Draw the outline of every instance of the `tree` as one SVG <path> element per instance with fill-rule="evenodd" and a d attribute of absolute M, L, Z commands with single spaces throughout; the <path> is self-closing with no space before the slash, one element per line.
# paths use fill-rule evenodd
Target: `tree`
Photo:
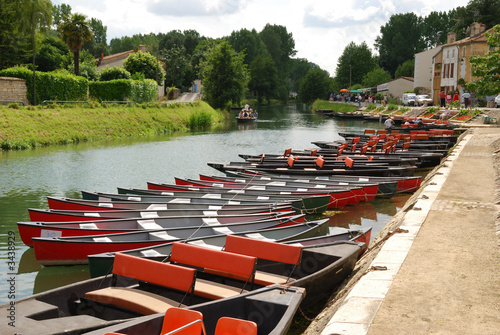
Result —
<path fill-rule="evenodd" d="M 201 69 L 203 81 L 204 95 L 211 106 L 215 108 L 226 108 L 232 104 L 240 104 L 243 97 L 249 80 L 247 68 L 243 61 L 243 54 L 239 54 L 235 53 L 230 44 L 226 41 L 222 41 L 211 49 L 207 55 L 206 61 L 202 63 Z"/>
<path fill-rule="evenodd" d="M 59 25 L 59 30 L 63 40 L 68 46 L 70 50 L 74 56 L 74 71 L 75 75 L 79 75 L 79 54 L 84 42 L 91 40 L 92 34 L 89 23 L 86 19 L 87 16 L 77 13 L 71 15 L 71 17 L 67 18 Z"/>
<path fill-rule="evenodd" d="M 395 72 L 395 78 L 398 78 L 402 76 L 410 77 L 414 77 L 415 59 L 411 59 L 406 61 L 397 68 Z"/>
<path fill-rule="evenodd" d="M 195 78 L 194 71 L 192 67 L 189 62 L 189 59 L 183 46 L 178 47 L 176 46 L 169 49 L 165 49 L 160 52 L 160 60 L 165 64 L 166 70 L 165 79 L 165 83 L 167 87 L 173 86 L 185 89 L 191 85 Z"/>
<path fill-rule="evenodd" d="M 242 29 L 238 31 L 233 31 L 227 39 L 233 48 L 236 52 L 245 54 L 245 59 L 244 57 L 245 64 L 250 65 L 253 61 L 258 55 L 269 55 L 266 45 L 263 42 L 261 38 L 254 28 L 252 31 L 246 29 Z"/>
<path fill-rule="evenodd" d="M 386 71 L 378 66 L 375 69 L 367 73 L 364 78 L 362 82 L 363 86 L 367 88 L 376 87 L 381 84 L 385 83 L 391 80 L 391 76 L 389 72 Z"/>
<path fill-rule="evenodd" d="M 52 7 L 53 19 L 53 23 L 56 29 L 57 29 L 60 24 L 64 21 L 64 17 L 70 17 L 71 15 L 71 11 L 72 9 L 70 5 L 64 3 L 60 5 L 53 5 Z"/>
<path fill-rule="evenodd" d="M 414 54 L 424 51 L 426 46 L 422 33 L 422 19 L 413 13 L 407 13 L 405 14 L 396 14 L 391 16 L 388 23 L 380 28 L 381 35 L 376 38 L 375 46 L 378 50 L 380 58 L 380 66 L 394 76 L 397 67 L 407 60 L 413 58 Z"/>
<path fill-rule="evenodd" d="M 42 45 L 36 56 L 36 60 L 38 65 L 37 70 L 46 72 L 55 70 L 59 68 L 64 68 L 66 58 L 70 51 L 68 47 L 60 38 L 51 36 L 52 37 L 45 37 L 42 42 Z"/>
<path fill-rule="evenodd" d="M 10 67 L 16 65 L 29 63 L 33 51 L 32 36 L 33 28 L 35 32 L 35 50 L 41 41 L 40 27 L 44 20 L 47 25 L 50 25 L 52 18 L 52 6 L 50 0 L 2 0 L 0 7 L 0 69 Z M 43 18 L 38 15 L 34 16 L 36 12 L 43 14 Z"/>
<path fill-rule="evenodd" d="M 344 88 L 348 88 L 357 83 L 361 83 L 366 74 L 375 68 L 376 63 L 371 51 L 365 42 L 361 43 L 358 47 L 353 41 L 346 46 L 346 47 L 338 60 L 336 71 L 337 82 Z"/>
<path fill-rule="evenodd" d="M 435 47 L 440 44 L 446 44 L 447 40 L 447 34 L 452 31 L 456 23 L 453 19 L 456 10 L 452 10 L 448 12 L 438 12 L 434 11 L 430 13 L 423 20 L 422 29 L 422 33 L 426 48 L 431 48 Z"/>
<path fill-rule="evenodd" d="M 303 58 L 297 59 L 291 59 L 290 64 L 289 90 L 292 92 L 298 93 L 301 84 L 303 79 L 304 79 L 308 72 L 318 67 L 318 65 L 314 64 Z"/>
<path fill-rule="evenodd" d="M 143 53 L 139 51 L 129 55 L 125 61 L 123 65 L 126 70 L 129 71 L 132 76 L 137 73 L 141 73 L 144 74 L 145 79 L 152 79 L 156 81 L 159 85 L 163 85 L 165 78 L 165 72 L 158 60 L 148 52 Z"/>
<path fill-rule="evenodd" d="M 486 29 L 491 28 L 497 24 L 498 24 L 500 15 L 500 0 L 471 0 L 466 7 L 457 7 L 454 19 L 455 25 L 453 31 L 457 33 L 457 39 L 461 39 L 466 37 L 469 35 L 468 30 L 470 26 L 473 22 L 480 22 L 486 25 Z"/>
<path fill-rule="evenodd" d="M 327 98 L 332 90 L 332 80 L 329 76 L 328 72 L 319 68 L 317 68 L 308 72 L 301 84 L 299 91 L 299 99 L 304 102 L 310 103 L 317 99 L 327 99 Z"/>
<path fill-rule="evenodd" d="M 105 67 L 99 71 L 99 80 L 102 81 L 109 81 L 119 79 L 130 79 L 131 77 L 131 73 L 126 70 L 122 67 Z"/>
<path fill-rule="evenodd" d="M 109 55 L 109 49 L 107 45 L 107 36 L 106 38 L 107 31 L 107 27 L 102 24 L 102 21 L 91 17 L 90 22 L 90 28 L 92 32 L 92 39 L 87 43 L 83 47 L 83 49 L 87 50 L 96 58 L 100 58 L 101 54 L 105 55 Z"/>
<path fill-rule="evenodd" d="M 266 46 L 278 69 L 279 75 L 282 80 L 288 77 L 288 67 L 290 58 L 296 55 L 295 44 L 292 33 L 288 33 L 286 27 L 277 25 L 273 25 L 267 24 L 260 33 L 260 37 Z"/>
<path fill-rule="evenodd" d="M 466 88 L 471 91 L 475 91 L 480 95 L 494 95 L 500 93 L 500 24 L 492 28 L 492 31 L 486 34 L 490 51 L 483 55 L 472 55 L 469 60 L 472 68 L 472 75 L 477 79 L 466 84 Z"/>
<path fill-rule="evenodd" d="M 253 61 L 250 66 L 251 79 L 249 83 L 249 89 L 255 92 L 257 96 L 259 104 L 261 104 L 265 98 L 269 101 L 272 98 L 276 96 L 276 89 L 279 83 L 278 72 L 273 60 L 270 56 L 266 56 L 258 55 Z"/>

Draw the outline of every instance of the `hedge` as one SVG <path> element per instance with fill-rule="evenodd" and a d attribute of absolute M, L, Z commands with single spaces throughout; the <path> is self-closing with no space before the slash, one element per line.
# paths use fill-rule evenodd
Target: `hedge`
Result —
<path fill-rule="evenodd" d="M 36 100 L 38 104 L 45 100 L 81 101 L 87 100 L 88 80 L 82 77 L 76 76 L 72 74 L 63 72 L 42 72 L 36 71 Z M 26 80 L 27 93 L 27 97 L 30 102 L 33 103 L 33 71 L 23 67 L 16 67 L 12 68 L 6 69 L 0 71 L 0 76 L 20 78 Z"/>
<path fill-rule="evenodd" d="M 158 86 L 156 82 L 150 79 L 142 80 L 135 80 L 118 79 L 104 82 L 89 82 L 89 93 L 91 98 L 100 101 L 124 101 L 131 100 L 139 103 L 155 101 L 157 96 Z"/>

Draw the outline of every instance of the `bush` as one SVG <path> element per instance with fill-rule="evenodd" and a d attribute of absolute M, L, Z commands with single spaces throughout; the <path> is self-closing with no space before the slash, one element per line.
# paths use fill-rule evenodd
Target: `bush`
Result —
<path fill-rule="evenodd" d="M 88 80 L 65 72 L 40 72 L 36 71 L 36 100 L 38 104 L 45 100 L 55 100 L 76 101 L 87 100 Z M 0 71 L 0 76 L 20 78 L 26 80 L 27 96 L 30 102 L 33 103 L 33 71 L 23 67 L 15 67 Z"/>
<path fill-rule="evenodd" d="M 99 71 L 99 80 L 102 81 L 109 81 L 119 79 L 130 79 L 132 75 L 128 71 L 121 67 L 106 67 Z"/>
<path fill-rule="evenodd" d="M 99 101 L 125 101 L 130 100 L 139 103 L 155 101 L 156 100 L 158 87 L 156 82 L 153 80 L 148 80 L 138 81 L 122 79 L 117 79 L 117 80 L 94 82 L 89 83 L 89 89 L 90 97 Z"/>

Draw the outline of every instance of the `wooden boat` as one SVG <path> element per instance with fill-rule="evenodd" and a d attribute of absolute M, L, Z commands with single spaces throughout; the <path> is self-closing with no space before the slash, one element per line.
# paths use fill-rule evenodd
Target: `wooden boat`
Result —
<path fill-rule="evenodd" d="M 230 228 L 224 229 L 215 229 L 208 227 L 193 227 L 191 228 L 177 228 L 139 231 L 124 233 L 78 236 L 49 238 L 37 237 L 32 238 L 36 258 L 39 263 L 46 266 L 57 265 L 88 264 L 87 255 L 108 252 L 114 252 L 158 245 L 168 242 L 185 240 L 202 236 L 235 234 Z M 301 238 L 327 234 L 328 228 L 328 220 L 322 220 L 290 225 L 285 227 L 270 229 L 253 230 L 248 226 L 238 233 L 258 236 L 264 238 L 268 235 L 280 236 L 282 240 Z"/>
<path fill-rule="evenodd" d="M 92 332 L 96 334 L 105 334 L 112 331 L 106 327 L 123 324 L 127 327 L 140 322 L 159 318 L 161 330 L 161 319 L 167 310 L 187 307 L 204 312 L 206 322 L 205 327 L 213 333 L 214 326 L 209 316 L 222 315 L 258 321 L 258 327 L 267 334 L 274 332 L 280 334 L 287 329 L 305 294 L 304 289 L 278 285 L 257 288 L 253 291 L 220 300 L 213 300 L 192 294 L 191 284 L 195 282 L 196 270 L 181 266 L 123 256 L 122 261 L 114 276 L 100 277 L 79 282 L 16 300 L 15 305 L 8 303 L 0 306 L 4 310 L 15 311 L 15 318 L 0 324 L 0 334 L 12 334 L 13 329 L 19 334 L 51 335 L 56 334 L 80 334 Z M 152 314 L 146 311 L 134 308 L 131 303 L 127 308 L 120 308 L 113 304 L 88 299 L 85 295 L 110 287 L 117 288 L 116 292 L 120 291 L 129 293 L 129 304 L 133 301 L 133 295 L 141 297 L 141 303 L 146 304 L 145 300 L 157 297 L 162 303 L 160 311 Z M 139 333 L 143 334 L 143 327 Z M 244 257 L 239 255 L 237 259 Z"/>
<path fill-rule="evenodd" d="M 378 191 L 378 185 L 376 184 L 357 186 L 345 184 L 343 185 L 331 183 L 329 184 L 320 184 L 308 183 L 297 181 L 277 181 L 249 179 L 243 180 L 235 180 L 223 181 L 225 180 L 214 181 L 187 179 L 177 178 L 176 176 L 175 181 L 176 185 L 202 187 L 219 187 L 233 189 L 258 190 L 263 188 L 268 189 L 274 187 L 282 188 L 282 187 L 294 189 L 313 191 L 319 190 L 323 192 L 330 189 L 337 198 L 342 196 L 342 193 L 350 191 L 351 194 L 344 195 L 350 197 L 353 195 L 357 198 L 355 204 L 361 201 L 365 202 L 373 200 L 376 196 Z"/>
<path fill-rule="evenodd" d="M 412 176 L 417 168 L 414 166 L 390 166 L 366 167 L 353 169 L 348 167 L 344 168 L 323 169 L 319 167 L 313 168 L 290 167 L 274 168 L 260 167 L 256 166 L 250 167 L 243 165 L 238 166 L 234 165 L 227 165 L 223 163 L 215 163 L 209 162 L 208 165 L 215 169 L 224 173 L 228 171 L 236 171 L 243 172 L 249 170 L 259 171 L 267 173 L 278 173 L 298 175 L 315 176 L 343 175 L 356 176 L 367 176 Z"/>
<path fill-rule="evenodd" d="M 220 222 L 227 222 L 225 223 L 259 220 L 276 217 L 280 217 L 290 215 L 294 215 L 295 211 L 280 212 L 229 214 L 221 214 L 216 210 L 212 211 L 164 210 L 151 211 L 135 210 L 112 210 L 88 211 L 66 210 L 44 209 L 38 209 L 30 208 L 28 210 L 31 221 L 52 222 L 79 221 L 91 221 L 111 219 L 138 218 L 142 219 L 163 218 L 171 218 L 177 220 L 196 220 L 202 224 L 204 218 L 220 219 Z"/>
<path fill-rule="evenodd" d="M 291 287 L 279 285 L 273 285 L 233 297 L 197 305 L 184 309 L 174 308 L 167 310 L 171 312 L 162 313 L 135 319 L 121 324 L 108 327 L 86 334 L 91 335 L 117 334 L 138 335 L 150 334 L 159 335 L 177 331 L 182 328 L 196 334 L 218 335 L 229 334 L 237 330 L 242 334 L 255 334 L 286 335 L 291 326 L 293 318 L 306 292 L 303 288 Z M 197 320 L 193 320 L 187 316 L 183 315 L 190 312 L 196 316 Z M 182 324 L 182 320 L 187 320 Z"/>
<path fill-rule="evenodd" d="M 266 204 L 270 205 L 285 204 L 290 204 L 293 210 L 302 211 L 308 213 L 321 213 L 327 210 L 330 200 L 330 196 L 312 196 L 300 198 L 283 195 L 278 196 L 238 194 L 211 194 L 201 193 L 197 194 L 193 192 L 187 193 L 183 192 L 179 193 L 167 191 L 160 191 L 141 189 L 118 188 L 118 194 L 82 191 L 82 198 L 90 200 L 126 200 L 152 202 L 162 203 L 163 202 L 169 203 L 173 202 L 184 203 L 209 203 L 216 206 L 222 206 L 228 204 L 242 204 L 246 205 L 255 204 Z"/>
<path fill-rule="evenodd" d="M 262 182 L 278 182 L 287 181 L 319 186 L 322 185 L 346 186 L 344 185 L 359 186 L 365 190 L 367 196 L 364 201 L 370 201 L 375 189 L 376 191 L 375 196 L 380 197 L 391 197 L 395 195 L 397 191 L 397 181 L 375 182 L 370 183 L 366 182 L 352 181 L 346 180 L 340 181 L 334 181 L 315 179 L 298 178 L 294 179 L 289 178 L 281 178 L 278 176 L 264 176 L 236 173 L 236 175 L 232 177 L 227 177 L 213 176 L 200 174 L 200 180 L 204 180 L 214 182 L 223 182 L 227 183 L 231 182 L 238 183 L 245 183 L 249 181 L 257 183 Z"/>
<path fill-rule="evenodd" d="M 143 210 L 147 211 L 166 210 L 181 210 L 188 214 L 192 211 L 200 211 L 204 212 L 215 211 L 222 214 L 229 215 L 255 213 L 261 213 L 287 211 L 291 210 L 291 204 L 282 204 L 278 205 L 270 204 L 237 205 L 232 205 L 216 206 L 208 204 L 204 205 L 177 203 L 150 203 L 130 200 L 114 201 L 99 201 L 80 199 L 57 197 L 47 197 L 49 209 L 66 210 L 94 211 L 111 210 Z M 198 215 L 201 213 L 192 213 Z"/>
<path fill-rule="evenodd" d="M 254 117 L 242 117 L 236 116 L 235 118 L 238 123 L 247 123 L 254 122 L 258 119 Z"/>
<path fill-rule="evenodd" d="M 382 181 L 397 182 L 397 192 L 402 193 L 415 192 L 420 186 L 423 178 L 419 176 L 408 176 L 404 177 L 400 176 L 383 177 L 373 176 L 317 176 L 315 177 L 298 175 L 291 173 L 264 173 L 260 171 L 248 171 L 244 174 L 238 172 L 228 171 L 227 175 L 238 177 L 244 176 L 245 174 L 251 177 L 255 175 L 261 175 L 259 176 L 274 178 L 274 177 L 292 179 L 318 180 L 333 181 L 358 182 L 364 183 L 367 182 L 369 183 Z"/>
<path fill-rule="evenodd" d="M 115 219 L 91 221 L 49 222 L 17 222 L 19 234 L 23 242 L 28 246 L 33 246 L 32 238 L 36 237 L 61 237 L 95 235 L 121 233 L 159 229 L 176 228 L 202 227 L 206 226 L 221 230 L 230 229 L 231 226 L 240 224 L 242 225 L 249 224 L 256 229 L 261 229 L 280 226 L 285 226 L 304 222 L 304 214 L 245 222 L 226 222 L 216 219 L 207 218 L 199 220 L 188 218 L 182 219 L 151 218 L 153 219 Z"/>
<path fill-rule="evenodd" d="M 269 232 L 266 236 L 268 241 L 273 241 L 288 244 L 299 245 L 304 247 L 324 244 L 328 244 L 339 241 L 357 241 L 365 244 L 365 247 L 360 250 L 360 254 L 365 251 L 371 240 L 371 227 L 362 229 L 350 229 L 338 227 L 333 227 L 327 235 L 322 235 L 306 238 L 289 240 L 287 241 L 279 240 L 279 235 L 275 232 Z M 172 250 L 172 242 L 150 247 L 121 251 L 121 253 L 137 257 L 147 258 L 151 260 L 162 261 L 168 258 Z M 88 255 L 89 270 L 91 277 L 98 277 L 107 274 L 113 265 L 115 253 L 110 252 Z M 187 243 L 210 247 L 208 248 L 223 250 L 226 240 L 225 236 L 211 236 L 194 239 L 190 239 Z M 251 235 L 252 238 L 260 238 L 255 235 Z"/>
<path fill-rule="evenodd" d="M 305 189 L 301 188 L 262 186 L 251 188 L 232 189 L 217 187 L 209 187 L 183 186 L 168 184 L 163 184 L 148 182 L 147 186 L 149 190 L 175 192 L 176 195 L 183 192 L 190 194 L 207 195 L 216 195 L 220 194 L 232 196 L 236 194 L 241 195 L 248 195 L 260 197 L 279 197 L 283 196 L 302 199 L 314 196 L 330 196 L 328 208 L 342 208 L 347 205 L 356 205 L 361 200 L 362 190 L 356 190 L 361 197 L 357 197 L 353 190 L 349 189 L 337 190 L 339 189 Z"/>

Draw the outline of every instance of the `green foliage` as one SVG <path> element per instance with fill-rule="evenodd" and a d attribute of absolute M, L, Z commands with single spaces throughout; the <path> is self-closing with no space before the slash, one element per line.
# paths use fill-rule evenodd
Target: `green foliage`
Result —
<path fill-rule="evenodd" d="M 353 86 L 351 85 L 362 83 L 363 79 L 366 75 L 366 74 L 375 69 L 376 63 L 371 51 L 365 42 L 361 43 L 359 46 L 352 42 L 347 45 L 342 54 L 339 58 L 336 70 L 336 80 L 341 87 L 342 88 L 348 88 Z"/>
<path fill-rule="evenodd" d="M 313 102 L 312 107 L 313 111 L 322 109 L 327 110 L 327 109 L 332 110 L 336 112 L 343 112 L 341 113 L 351 112 L 355 111 L 358 107 L 357 106 L 352 104 L 336 103 L 332 103 L 326 100 L 325 100 L 318 99 Z"/>
<path fill-rule="evenodd" d="M 393 77 L 399 65 L 403 64 L 406 60 L 413 59 L 415 54 L 425 50 L 426 46 L 422 33 L 422 18 L 413 13 L 407 13 L 403 14 L 396 14 L 391 16 L 388 23 L 380 28 L 381 35 L 377 37 L 375 45 L 380 55 L 380 61 L 379 65 L 386 70 L 392 75 Z"/>
<path fill-rule="evenodd" d="M 64 67 L 65 59 L 69 52 L 69 49 L 65 43 L 59 38 L 52 36 L 48 36 L 50 37 L 45 37 L 42 41 L 42 45 L 39 50 L 36 56 L 36 61 L 37 67 L 35 68 L 39 71 L 49 72 Z"/>
<path fill-rule="evenodd" d="M 243 97 L 249 80 L 247 67 L 243 61 L 243 54 L 236 54 L 230 45 L 227 41 L 223 41 L 212 48 L 207 56 L 206 61 L 202 63 L 201 67 L 204 85 L 204 96 L 212 107 L 224 109 L 233 104 L 239 104 Z"/>
<path fill-rule="evenodd" d="M 87 98 L 88 80 L 82 77 L 78 77 L 64 72 L 40 72 L 36 71 L 36 101 L 39 103 L 45 100 L 58 100 L 73 101 L 86 100 Z M 0 76 L 12 77 L 24 79 L 26 80 L 27 92 L 28 98 L 32 103 L 33 99 L 33 72 L 26 68 L 20 67 L 16 67 L 0 71 Z"/>
<path fill-rule="evenodd" d="M 378 87 L 376 86 L 382 84 L 386 83 L 391 80 L 391 76 L 389 72 L 386 71 L 378 66 L 376 66 L 373 70 L 367 73 L 363 79 L 362 83 L 364 87 Z"/>
<path fill-rule="evenodd" d="M 158 85 L 162 85 L 165 78 L 165 72 L 161 65 L 155 57 L 148 52 L 144 53 L 140 51 L 130 54 L 124 62 L 124 68 L 128 71 L 133 75 L 138 72 L 143 73 L 146 79 L 152 79 L 156 81 Z"/>
<path fill-rule="evenodd" d="M 485 55 L 474 55 L 469 58 L 472 69 L 472 75 L 477 78 L 474 82 L 467 83 L 465 86 L 470 91 L 475 91 L 480 95 L 497 95 L 500 91 L 500 25 L 496 25 L 491 32 L 486 34 L 488 41 L 488 45 L 490 49 Z"/>
<path fill-rule="evenodd" d="M 190 129 L 205 128 L 211 125 L 212 120 L 211 115 L 211 114 L 206 112 L 202 110 L 191 114 L 189 119 L 187 123 L 187 125 Z"/>
<path fill-rule="evenodd" d="M 390 104 L 387 106 L 387 110 L 390 111 L 395 111 L 399 109 L 399 106 L 395 104 Z"/>
<path fill-rule="evenodd" d="M 116 79 L 116 80 L 93 82 L 89 83 L 89 90 L 90 98 L 100 101 L 133 101 L 139 103 L 155 101 L 157 96 L 157 91 L 158 87 L 155 81 L 150 79 L 144 80 L 138 80 Z"/>
<path fill-rule="evenodd" d="M 251 79 L 249 83 L 249 89 L 257 94 L 258 102 L 260 105 L 264 99 L 269 100 L 277 96 L 277 91 L 276 89 L 279 83 L 278 71 L 270 55 L 266 57 L 259 55 L 253 61 L 250 66 Z"/>
<path fill-rule="evenodd" d="M 99 80 L 102 81 L 109 81 L 119 79 L 130 79 L 132 75 L 128 71 L 121 67 L 105 67 L 99 71 Z"/>
<path fill-rule="evenodd" d="M 175 46 L 171 48 L 160 52 L 160 60 L 165 63 L 166 70 L 165 81 L 167 86 L 175 85 L 181 88 L 186 89 L 190 87 L 195 78 L 194 70 L 190 63 L 188 54 L 184 46 L 179 47 Z"/>
<path fill-rule="evenodd" d="M 414 76 L 415 61 L 413 57 L 412 59 L 406 61 L 402 64 L 397 67 L 394 77 L 397 78 L 404 76 L 407 77 L 414 77 Z"/>
<path fill-rule="evenodd" d="M 62 38 L 63 42 L 67 44 L 70 50 L 74 55 L 74 71 L 75 75 L 79 75 L 79 64 L 80 60 L 79 57 L 79 53 L 82 48 L 82 46 L 86 41 L 90 41 L 92 37 L 92 32 L 90 28 L 90 24 L 87 20 L 85 15 L 77 13 L 73 13 L 70 17 L 64 17 L 64 21 L 60 24 L 58 28 Z"/>
<path fill-rule="evenodd" d="M 330 90 L 331 84 L 331 80 L 327 72 L 319 68 L 317 68 L 308 72 L 301 85 L 298 94 L 300 100 L 307 103 L 310 103 L 317 99 L 328 97 Z"/>

